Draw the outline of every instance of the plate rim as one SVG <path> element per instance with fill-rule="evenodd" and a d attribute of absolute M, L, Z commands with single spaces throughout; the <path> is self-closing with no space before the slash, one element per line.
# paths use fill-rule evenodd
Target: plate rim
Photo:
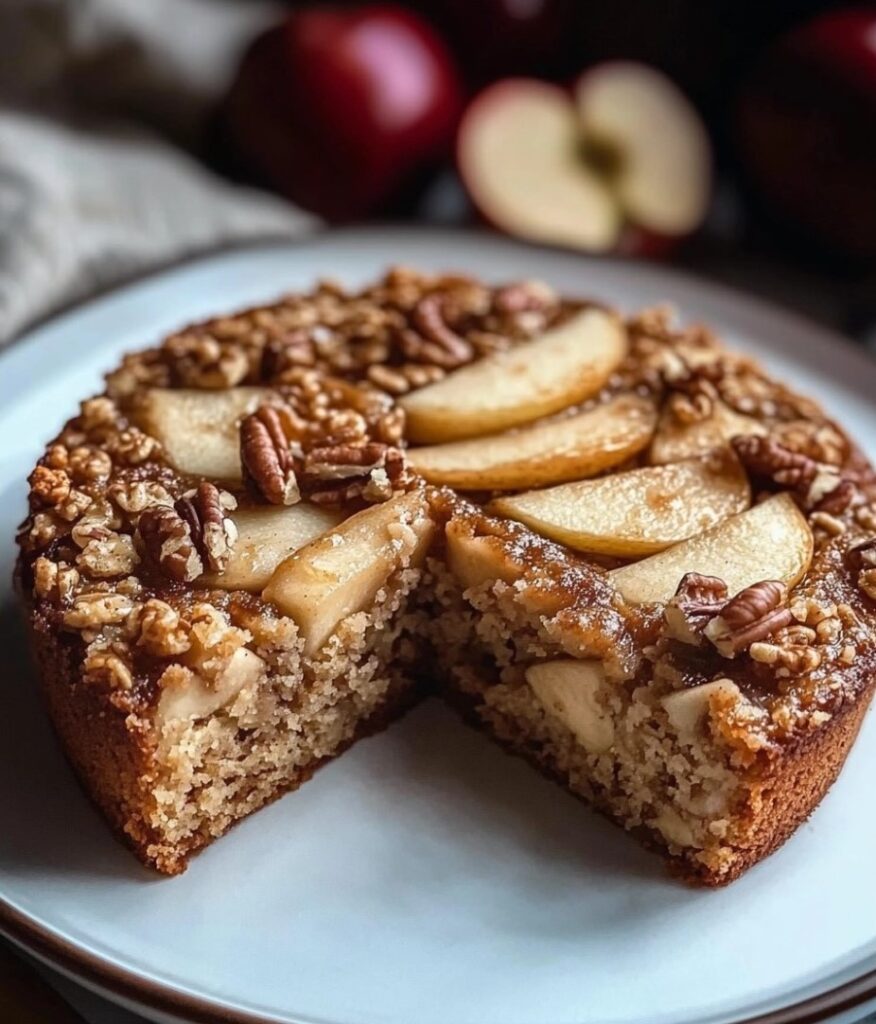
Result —
<path fill-rule="evenodd" d="M 522 242 L 490 231 L 384 223 L 332 229 L 296 238 L 270 240 L 200 255 L 154 270 L 42 319 L 0 352 L 0 365 L 18 361 L 66 322 L 150 286 L 155 286 L 194 269 L 273 250 L 298 250 L 346 239 L 384 238 L 393 235 L 475 244 L 484 242 L 537 257 L 539 253 L 585 263 L 612 264 L 676 281 L 720 301 L 734 300 L 758 317 L 781 320 L 844 349 L 847 356 L 874 372 L 874 361 L 843 334 L 782 305 L 683 269 L 616 257 L 597 257 L 571 250 Z M 173 984 L 156 980 L 64 937 L 18 908 L 0 892 L 0 935 L 52 967 L 102 993 L 161 1014 L 180 1017 L 195 1024 L 278 1024 L 279 1018 L 192 993 Z M 813 1024 L 853 1011 L 876 998 L 876 966 L 829 989 L 765 1012 L 733 1018 L 734 1024 Z M 288 1024 L 329 1024 L 323 1019 L 283 1013 Z"/>

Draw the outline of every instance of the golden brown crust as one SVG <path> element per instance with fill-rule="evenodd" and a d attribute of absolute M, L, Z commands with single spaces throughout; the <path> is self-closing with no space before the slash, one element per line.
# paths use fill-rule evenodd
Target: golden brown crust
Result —
<path fill-rule="evenodd" d="M 46 626 L 31 609 L 26 622 L 43 698 L 58 738 L 87 796 L 101 811 L 120 840 L 126 844 L 143 864 L 169 876 L 184 872 L 192 856 L 220 836 L 206 831 L 194 834 L 184 842 L 170 842 L 150 824 L 155 806 L 154 783 L 159 774 L 150 727 L 127 711 L 112 707 L 96 689 L 83 681 L 75 645 Z M 355 734 L 343 742 L 330 756 L 320 757 L 296 770 L 286 781 L 264 796 L 249 813 L 293 791 L 311 778 L 318 768 L 336 758 L 358 740 L 382 731 L 420 699 L 421 691 L 416 687 L 395 687 L 390 689 L 380 706 L 358 724 Z"/>
<path fill-rule="evenodd" d="M 836 780 L 855 741 L 876 689 L 875 676 L 856 700 L 847 704 L 827 723 L 772 760 L 767 770 L 747 783 L 748 792 L 744 805 L 737 812 L 746 826 L 735 843 L 735 857 L 719 870 L 710 870 L 706 865 L 684 861 L 679 866 L 680 874 L 688 881 L 712 886 L 728 884 L 783 845 L 811 815 Z"/>

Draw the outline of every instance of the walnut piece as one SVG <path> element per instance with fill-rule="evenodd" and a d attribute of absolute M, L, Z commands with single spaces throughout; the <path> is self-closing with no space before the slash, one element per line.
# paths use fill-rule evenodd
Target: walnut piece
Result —
<path fill-rule="evenodd" d="M 281 411 L 271 406 L 262 406 L 255 412 L 243 418 L 240 427 L 240 453 L 244 476 L 264 499 L 273 504 L 292 505 L 301 499 L 296 470 L 301 464 L 302 453 L 298 440 L 291 440 L 287 435 Z"/>

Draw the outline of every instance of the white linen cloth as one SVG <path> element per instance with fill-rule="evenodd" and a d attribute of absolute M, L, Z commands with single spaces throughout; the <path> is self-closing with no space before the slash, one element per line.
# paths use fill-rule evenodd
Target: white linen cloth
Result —
<path fill-rule="evenodd" d="M 316 222 L 281 199 L 223 181 L 198 163 L 188 151 L 198 147 L 210 107 L 228 83 L 241 52 L 257 31 L 278 15 L 271 4 L 230 0 L 1 0 L 0 5 L 0 346 L 39 318 L 119 282 L 195 254 L 263 238 L 286 237 L 311 230 Z"/>

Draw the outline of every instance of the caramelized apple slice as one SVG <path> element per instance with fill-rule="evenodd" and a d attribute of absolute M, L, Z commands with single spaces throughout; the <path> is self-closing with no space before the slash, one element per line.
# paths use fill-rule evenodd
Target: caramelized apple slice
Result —
<path fill-rule="evenodd" d="M 545 536 L 583 551 L 623 557 L 652 554 L 699 533 L 751 505 L 748 478 L 738 461 L 729 453 L 662 466 L 650 467 L 497 499 L 488 509 L 521 522 Z"/>
<path fill-rule="evenodd" d="M 614 740 L 614 726 L 610 715 L 600 701 L 600 691 L 605 687 L 605 672 L 599 661 L 580 661 L 563 659 L 535 664 L 528 667 L 525 673 L 526 680 L 544 707 L 570 729 L 578 741 L 589 753 L 600 754 L 610 749 Z"/>
<path fill-rule="evenodd" d="M 656 418 L 654 406 L 650 400 L 635 395 L 623 395 L 590 410 L 559 420 L 534 425 L 512 432 L 492 436 L 412 449 L 408 453 L 410 467 L 432 483 L 454 486 L 464 490 L 515 489 L 534 487 L 592 476 L 635 455 L 651 438 Z"/>
<path fill-rule="evenodd" d="M 520 577 L 521 571 L 510 556 L 506 545 L 500 538 L 492 536 L 475 536 L 464 522 L 454 520 L 447 525 L 445 533 L 449 569 L 467 590 L 490 580 L 502 580 L 511 584 Z"/>
<path fill-rule="evenodd" d="M 600 310 L 592 309 L 580 313 L 535 340 L 460 369 L 438 382 L 414 392 L 400 401 L 407 414 L 408 437 L 417 442 L 439 442 L 493 433 L 554 413 L 596 394 L 626 355 L 627 343 L 624 327 L 616 317 Z"/>
<path fill-rule="evenodd" d="M 368 508 L 349 518 L 332 531 L 293 554 L 278 566 L 263 592 L 263 597 L 277 605 L 282 612 L 295 620 L 305 639 L 305 655 L 312 656 L 321 648 L 343 619 L 371 605 L 391 574 L 402 567 L 418 565 L 424 557 L 434 529 L 424 494 L 414 492 Z"/>
<path fill-rule="evenodd" d="M 341 513 L 305 503 L 300 503 L 290 507 L 272 506 L 241 509 L 231 515 L 237 534 L 227 565 L 221 573 L 208 573 L 199 578 L 198 584 L 230 590 L 241 589 L 257 592 L 264 588 L 277 566 L 292 553 L 339 524 L 343 517 Z"/>
<path fill-rule="evenodd" d="M 781 580 L 791 587 L 804 575 L 811 561 L 814 540 L 807 522 L 788 493 L 781 493 L 748 510 L 730 518 L 700 535 L 643 560 L 614 570 L 610 574 L 616 587 L 627 601 L 634 604 L 668 601 L 674 594 L 683 576 L 689 571 L 719 577 L 725 582 L 731 595 L 761 580 Z"/>
<path fill-rule="evenodd" d="M 160 441 L 169 462 L 179 471 L 218 480 L 239 480 L 241 475 L 237 426 L 240 418 L 273 393 L 268 389 L 253 387 L 240 387 L 224 390 L 169 389 L 153 388 L 143 395 L 133 413 L 133 417 L 140 428 Z"/>
<path fill-rule="evenodd" d="M 762 424 L 754 418 L 737 412 L 722 402 L 714 401 L 712 414 L 704 419 L 688 424 L 680 422 L 671 409 L 667 408 L 662 411 L 649 454 L 649 461 L 653 464 L 671 463 L 697 456 L 728 445 L 733 436 L 751 434 L 764 435 L 766 431 Z"/>

